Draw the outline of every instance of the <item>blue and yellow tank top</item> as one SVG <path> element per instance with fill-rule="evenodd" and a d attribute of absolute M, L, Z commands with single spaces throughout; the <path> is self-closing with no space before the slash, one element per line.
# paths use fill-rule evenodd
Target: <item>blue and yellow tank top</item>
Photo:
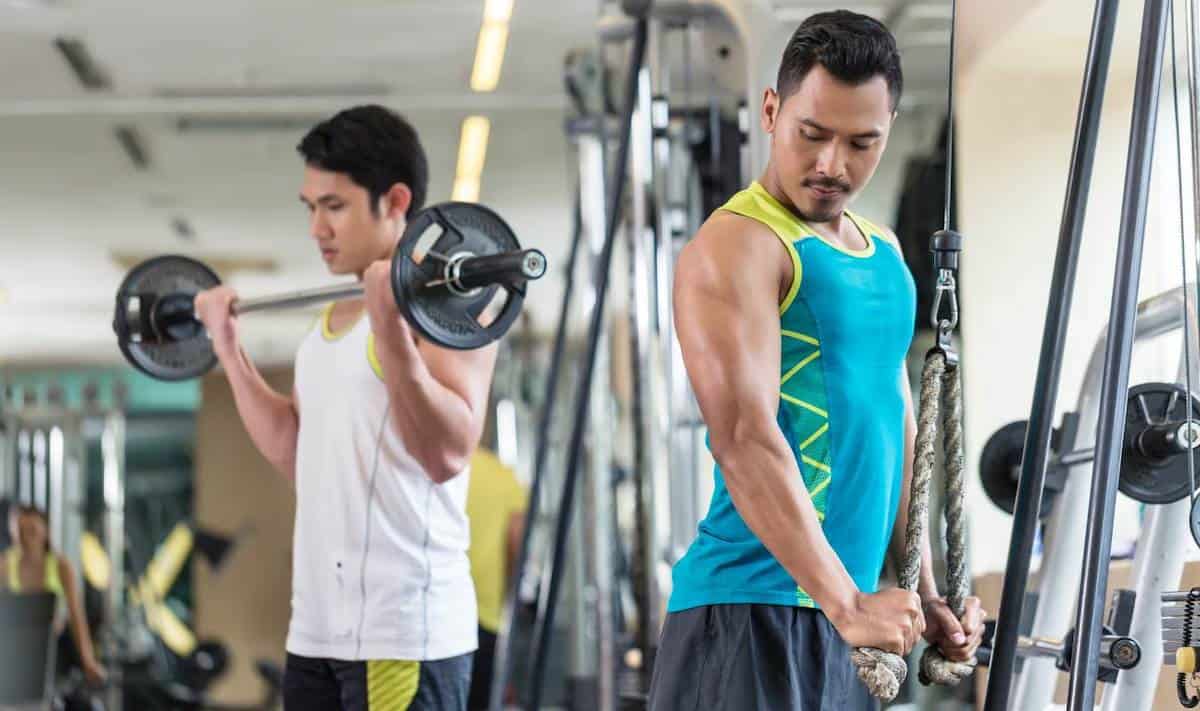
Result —
<path fill-rule="evenodd" d="M 876 591 L 900 499 L 905 437 L 905 360 L 914 332 L 915 286 L 896 243 L 871 222 L 847 212 L 866 240 L 866 248 L 851 251 L 823 239 L 756 182 L 730 199 L 721 209 L 762 222 L 778 236 L 793 261 L 793 281 L 780 306 L 781 346 L 780 399 L 777 422 L 789 443 L 826 537 L 861 591 Z M 673 571 L 674 583 L 668 610 L 674 612 L 702 605 L 746 603 L 817 607 L 751 531 L 735 509 L 718 466 L 714 468 L 715 490 L 695 540 Z"/>

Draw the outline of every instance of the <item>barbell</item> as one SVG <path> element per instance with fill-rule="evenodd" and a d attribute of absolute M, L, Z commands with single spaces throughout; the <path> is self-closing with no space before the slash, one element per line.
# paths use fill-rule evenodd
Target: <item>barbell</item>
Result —
<path fill-rule="evenodd" d="M 1189 398 L 1184 387 L 1169 383 L 1145 383 L 1131 388 L 1128 395 L 1125 433 L 1119 484 L 1120 491 L 1134 500 L 1148 504 L 1167 504 L 1184 499 L 1192 493 L 1188 460 L 1189 453 L 1200 471 L 1200 402 L 1194 397 Z M 1011 514 L 1013 510 L 1027 422 L 1019 421 L 1005 425 L 989 438 L 980 456 L 980 474 L 985 492 L 996 505 Z M 1085 448 L 1063 453 L 1049 462 L 1041 516 L 1048 514 L 1054 496 L 1063 488 L 1067 469 L 1095 458 L 1095 449 Z M 1057 450 L 1061 433 L 1055 432 L 1051 439 L 1052 449 Z"/>
<path fill-rule="evenodd" d="M 479 348 L 503 337 L 519 315 L 527 281 L 540 278 L 546 271 L 546 256 L 537 249 L 522 250 L 512 230 L 497 213 L 474 203 L 449 202 L 433 205 L 419 212 L 408 224 L 391 258 L 391 285 L 399 311 L 421 336 L 439 346 L 461 350 Z M 214 367 L 217 361 L 211 342 L 194 313 L 194 295 L 221 284 L 215 272 L 200 261 L 177 255 L 165 255 L 144 261 L 129 272 L 117 290 L 113 326 L 121 352 L 134 367 L 157 379 L 175 381 L 198 377 Z M 233 302 L 232 311 L 235 315 L 295 308 L 362 296 L 365 288 L 360 281 Z"/>

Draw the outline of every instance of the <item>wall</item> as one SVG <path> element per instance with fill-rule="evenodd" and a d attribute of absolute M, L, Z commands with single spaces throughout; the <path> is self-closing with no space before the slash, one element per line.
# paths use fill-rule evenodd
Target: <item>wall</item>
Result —
<path fill-rule="evenodd" d="M 204 526 L 238 535 L 237 543 L 220 571 L 214 572 L 205 564 L 194 565 L 195 627 L 198 638 L 215 637 L 225 642 L 231 650 L 230 672 L 213 688 L 218 702 L 252 702 L 260 698 L 263 688 L 254 671 L 254 660 L 265 657 L 282 665 L 290 609 L 291 541 L 295 499 L 291 487 L 261 457 L 242 428 L 226 379 L 214 373 L 202 381 L 202 403 L 197 416 L 195 495 L 195 520 Z M 291 392 L 291 369 L 280 369 L 267 372 L 268 382 L 280 392 Z"/>

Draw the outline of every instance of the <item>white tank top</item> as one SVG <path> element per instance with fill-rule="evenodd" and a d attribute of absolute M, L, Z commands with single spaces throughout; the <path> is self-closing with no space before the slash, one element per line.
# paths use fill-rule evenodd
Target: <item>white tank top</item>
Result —
<path fill-rule="evenodd" d="M 477 611 L 467 554 L 469 531 L 465 508 L 469 471 L 439 485 L 432 482 L 406 449 L 388 415 L 388 397 L 366 315 L 338 335 L 328 331 L 328 308 L 315 328 L 301 341 L 294 368 L 299 417 L 296 465 L 296 511 L 293 544 L 292 614 L 286 648 L 292 654 L 348 660 L 386 659 L 435 660 L 468 653 L 477 647 Z"/>

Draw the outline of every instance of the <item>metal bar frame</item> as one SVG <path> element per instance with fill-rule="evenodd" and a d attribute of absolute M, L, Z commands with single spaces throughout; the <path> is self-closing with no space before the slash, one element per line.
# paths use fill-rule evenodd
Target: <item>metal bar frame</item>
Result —
<path fill-rule="evenodd" d="M 1065 488 L 1056 499 L 1054 509 L 1046 524 L 1045 549 L 1041 570 L 1063 570 L 1082 558 L 1083 548 L 1083 523 L 1086 517 L 1086 504 L 1091 484 L 1089 461 L 1072 464 L 1067 474 Z M 1152 626 L 1158 623 L 1157 594 L 1163 588 L 1150 578 L 1168 579 L 1174 566 L 1173 541 L 1170 549 L 1159 545 L 1167 520 L 1174 515 L 1153 507 L 1143 527 L 1145 531 L 1134 557 L 1134 578 L 1138 603 L 1130 636 L 1138 640 L 1145 650 L 1155 648 L 1150 642 L 1152 637 L 1139 634 L 1142 616 L 1149 615 Z M 1075 602 L 1076 580 L 1072 576 L 1042 575 L 1038 587 L 1038 600 L 1031 632 L 1032 636 L 1062 639 L 1069 630 Z M 1065 444 L 1072 449 L 1092 448 L 1095 444 L 1102 370 L 1107 342 L 1102 334 L 1093 346 L 1074 410 L 1078 415 L 1079 426 L 1073 441 Z M 1151 340 L 1182 327 L 1183 287 L 1177 287 L 1139 302 L 1134 342 Z M 1012 709 L 1043 708 L 1051 703 L 1060 672 L 1052 661 L 1027 657 L 1014 687 Z M 1104 709 L 1110 709 L 1110 700 L 1124 694 L 1122 688 L 1137 670 L 1126 670 L 1119 675 L 1117 683 L 1104 696 Z M 1138 709 L 1136 705 L 1122 706 L 1111 709 Z M 1195 303 L 1191 301 L 1193 323 L 1196 319 Z M 1158 667 L 1151 667 L 1157 681 Z M 1140 669 L 1150 663 L 1144 659 Z M 1142 600 L 1150 600 L 1144 608 Z"/>
<path fill-rule="evenodd" d="M 1013 518 L 1014 525 L 1005 572 L 999 616 L 985 703 L 985 711 L 1006 711 L 1015 667 L 1018 627 L 1016 623 L 1021 617 L 1045 479 L 1051 429 L 1060 378 L 1071 304 L 1105 92 L 1115 30 L 1119 0 L 1097 0 L 1095 8 L 1083 78 L 1064 207 L 1035 385 Z"/>
<path fill-rule="evenodd" d="M 639 18 L 636 22 L 627 80 L 625 84 L 625 101 L 620 128 L 621 136 L 606 209 L 607 224 L 604 244 L 597 270 L 596 298 L 589 328 L 582 373 L 577 391 L 576 408 L 567 455 L 567 467 L 556 527 L 545 616 L 535 633 L 534 661 L 530 679 L 530 708 L 536 711 L 540 708 L 547 663 L 566 550 L 566 540 L 570 525 L 591 393 L 591 385 L 601 331 L 615 237 L 620 220 L 623 195 L 627 182 L 625 178 L 631 148 L 632 114 L 636 102 L 637 78 L 644 60 L 647 41 L 647 19 Z"/>
<path fill-rule="evenodd" d="M 1094 708 L 1099 651 L 1115 507 L 1126 416 L 1128 384 L 1153 154 L 1168 14 L 1169 0 L 1145 0 L 1133 105 L 1110 319 L 1109 323 L 1097 439 L 1098 448 L 1088 513 L 1068 698 L 1068 711 L 1090 711 Z"/>
<path fill-rule="evenodd" d="M 489 696 L 489 711 L 501 711 L 504 689 L 509 677 L 514 625 L 517 607 L 530 552 L 532 533 L 537 521 L 551 441 L 551 426 L 554 421 L 556 397 L 566 343 L 568 316 L 574 290 L 576 266 L 582 234 L 580 197 L 577 192 L 574 216 L 574 225 L 568 259 L 564 272 L 564 283 L 558 318 L 536 435 L 536 452 L 520 545 L 502 609 L 495 650 L 495 656 Z"/>

